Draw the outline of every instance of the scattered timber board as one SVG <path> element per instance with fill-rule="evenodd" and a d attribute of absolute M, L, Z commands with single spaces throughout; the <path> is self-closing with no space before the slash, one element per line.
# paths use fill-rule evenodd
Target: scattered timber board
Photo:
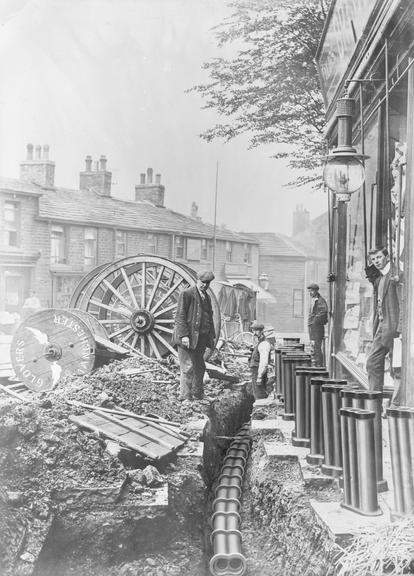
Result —
<path fill-rule="evenodd" d="M 27 387 L 24 383 L 20 382 L 14 382 L 10 380 L 3 380 L 0 384 L 0 391 L 9 395 L 15 399 L 24 402 L 31 402 L 33 398 L 33 393 Z"/>
<path fill-rule="evenodd" d="M 170 454 L 182 446 L 185 442 L 166 429 L 162 430 L 154 423 L 140 421 L 135 418 L 128 416 L 118 415 L 110 416 L 104 412 L 95 411 L 79 416 L 70 416 L 70 420 L 80 427 L 89 429 L 122 445 L 134 450 L 139 453 L 153 460 L 157 460 Z"/>

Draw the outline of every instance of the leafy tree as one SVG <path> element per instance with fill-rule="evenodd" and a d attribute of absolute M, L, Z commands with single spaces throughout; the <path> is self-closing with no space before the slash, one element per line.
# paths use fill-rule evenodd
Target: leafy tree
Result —
<path fill-rule="evenodd" d="M 283 152 L 275 151 L 274 158 L 286 157 L 291 168 L 306 169 L 305 175 L 297 177 L 296 184 L 315 181 L 317 177 L 309 172 L 319 164 L 318 158 L 324 153 L 323 127 L 324 123 L 324 107 L 314 60 L 330 0 L 230 0 L 229 5 L 234 11 L 231 16 L 214 29 L 219 46 L 232 45 L 235 50 L 231 58 L 216 58 L 202 66 L 209 72 L 211 81 L 203 85 L 198 85 L 190 89 L 199 93 L 206 101 L 204 108 L 214 108 L 224 117 L 224 121 L 209 129 L 201 135 L 207 142 L 221 137 L 227 141 L 242 134 L 249 135 L 251 147 L 272 143 L 286 145 Z"/>

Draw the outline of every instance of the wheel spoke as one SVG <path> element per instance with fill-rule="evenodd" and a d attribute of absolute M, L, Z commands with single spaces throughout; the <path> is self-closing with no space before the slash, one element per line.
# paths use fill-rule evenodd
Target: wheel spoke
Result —
<path fill-rule="evenodd" d="M 125 284 L 126 285 L 132 301 L 133 305 L 136 309 L 138 308 L 138 304 L 133 291 L 132 286 L 126 273 L 125 269 L 121 266 L 121 273 L 124 280 Z"/>
<path fill-rule="evenodd" d="M 146 293 L 145 295 L 146 289 L 146 264 L 144 261 L 142 264 L 142 276 L 141 295 L 141 308 L 144 309 L 145 307 L 145 299 Z"/>
<path fill-rule="evenodd" d="M 165 270 L 165 266 L 162 266 L 156 280 L 149 299 L 147 305 L 148 309 L 150 309 L 153 299 L 158 288 L 163 274 Z"/>
<path fill-rule="evenodd" d="M 115 313 L 120 314 L 128 318 L 129 318 L 130 314 L 130 312 L 128 311 L 124 311 L 120 308 L 116 308 L 112 306 L 107 305 L 95 299 L 91 299 L 89 302 L 94 305 L 99 306 L 97 307 L 103 308 Z"/>
<path fill-rule="evenodd" d="M 174 303 L 174 304 L 157 312 L 154 314 L 154 318 L 158 318 L 158 316 L 159 316 L 177 308 L 177 303 Z"/>
<path fill-rule="evenodd" d="M 129 322 L 129 320 L 119 319 L 103 319 L 98 321 L 102 324 L 128 324 Z"/>
<path fill-rule="evenodd" d="M 121 338 L 121 342 L 123 342 L 127 343 L 128 339 L 133 335 L 135 334 L 134 330 L 132 329 L 130 329 L 130 330 L 125 336 Z"/>
<path fill-rule="evenodd" d="M 177 283 L 173 285 L 170 289 L 157 303 L 150 312 L 154 313 L 171 295 L 180 285 L 183 281 L 182 277 Z"/>
<path fill-rule="evenodd" d="M 147 335 L 151 348 L 154 352 L 158 360 L 162 360 L 162 357 L 151 334 L 147 334 Z M 154 334 L 155 336 L 155 333 Z"/>
<path fill-rule="evenodd" d="M 118 336 L 123 333 L 131 329 L 130 325 L 127 325 L 127 326 L 112 333 L 108 334 L 109 338 L 113 338 Z"/>
<path fill-rule="evenodd" d="M 131 346 L 135 349 L 136 347 L 137 342 L 139 337 L 138 333 L 136 333 L 133 338 Z"/>
<path fill-rule="evenodd" d="M 143 334 L 140 339 L 140 350 L 142 354 L 145 354 L 145 338 Z"/>
<path fill-rule="evenodd" d="M 103 283 L 119 300 L 121 302 L 129 309 L 132 311 L 131 305 L 113 285 L 105 279 L 104 278 Z"/>
<path fill-rule="evenodd" d="M 157 319 L 157 324 L 174 324 L 175 320 L 172 318 L 166 318 L 164 319 L 161 318 Z"/>
<path fill-rule="evenodd" d="M 153 334 L 153 336 L 159 340 L 170 352 L 176 356 L 177 356 L 177 352 L 161 335 L 154 331 Z"/>
<path fill-rule="evenodd" d="M 165 327 L 157 323 L 156 322 L 154 326 L 157 330 L 171 334 L 173 334 L 173 330 Z"/>

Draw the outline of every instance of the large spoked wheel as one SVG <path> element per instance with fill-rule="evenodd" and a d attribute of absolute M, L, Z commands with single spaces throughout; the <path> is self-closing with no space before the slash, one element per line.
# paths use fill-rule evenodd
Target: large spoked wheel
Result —
<path fill-rule="evenodd" d="M 96 318 L 105 328 L 111 340 L 143 354 L 161 359 L 171 354 L 177 354 L 172 342 L 175 315 L 179 296 L 181 291 L 196 283 L 196 273 L 187 267 L 153 255 L 140 254 L 136 256 L 122 259 L 103 267 L 89 274 L 87 279 L 81 280 L 79 289 L 75 290 L 71 305 L 87 312 Z M 213 308 L 214 324 L 218 335 L 220 323 L 220 313 L 218 304 L 213 292 L 209 290 Z"/>

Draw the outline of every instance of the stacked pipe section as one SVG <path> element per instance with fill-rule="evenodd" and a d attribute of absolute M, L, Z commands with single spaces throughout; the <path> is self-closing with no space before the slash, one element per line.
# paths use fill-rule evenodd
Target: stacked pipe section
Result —
<path fill-rule="evenodd" d="M 398 516 L 410 515 L 414 514 L 414 408 L 399 407 L 397 408 L 388 408 L 387 413 L 389 432 L 392 472 L 394 489 L 394 514 Z"/>
<path fill-rule="evenodd" d="M 374 425 L 375 411 L 359 408 L 340 408 L 341 422 L 342 447 L 343 465 L 343 495 L 344 499 L 341 505 L 346 508 L 363 515 L 371 516 L 378 515 L 382 513 L 378 505 L 376 463 Z"/>
<path fill-rule="evenodd" d="M 378 492 L 382 492 L 388 490 L 387 482 L 383 477 L 383 462 L 382 439 L 382 404 L 383 394 L 378 391 L 369 391 L 352 389 L 350 390 L 343 390 L 341 393 L 343 407 L 350 407 L 370 410 L 375 413 L 374 424 L 376 466 L 377 488 Z"/>
<path fill-rule="evenodd" d="M 281 358 L 283 353 L 288 353 L 294 351 L 304 351 L 304 344 L 299 342 L 295 342 L 293 343 L 289 343 L 288 345 L 284 343 L 283 346 L 275 348 L 275 365 L 276 387 L 276 394 L 279 398 L 284 396 L 283 384 L 282 367 Z M 288 339 L 284 339 L 284 341 Z"/>
<path fill-rule="evenodd" d="M 342 473 L 342 450 L 341 427 L 340 417 L 341 399 L 340 393 L 347 385 L 347 381 L 339 379 L 326 379 L 321 388 L 322 418 L 323 426 L 323 448 L 324 460 L 321 466 L 321 471 L 326 474 L 335 477 L 339 477 Z"/>
<path fill-rule="evenodd" d="M 231 443 L 224 459 L 215 493 L 216 498 L 213 503 L 213 513 L 210 521 L 212 529 L 211 540 L 213 548 L 213 555 L 209 563 L 210 571 L 213 576 L 242 576 L 246 571 L 247 567 L 246 560 L 241 551 L 241 537 L 240 526 L 241 520 L 239 512 L 241 505 L 241 491 L 244 473 L 250 448 L 249 424 L 245 424 Z"/>
<path fill-rule="evenodd" d="M 304 367 L 296 367 L 295 374 L 295 405 L 294 409 L 295 413 L 295 429 L 292 434 L 292 444 L 295 446 L 310 447 L 310 420 L 311 416 L 310 399 L 310 381 L 311 377 L 328 377 L 329 374 L 325 367 L 308 366 Z"/>
<path fill-rule="evenodd" d="M 295 420 L 295 405 L 296 401 L 295 384 L 295 372 L 297 367 L 302 366 L 311 366 L 311 356 L 305 352 L 299 351 L 294 352 L 282 353 L 281 357 L 282 367 L 282 383 L 284 395 L 284 412 L 282 415 L 282 419 L 287 420 Z"/>

